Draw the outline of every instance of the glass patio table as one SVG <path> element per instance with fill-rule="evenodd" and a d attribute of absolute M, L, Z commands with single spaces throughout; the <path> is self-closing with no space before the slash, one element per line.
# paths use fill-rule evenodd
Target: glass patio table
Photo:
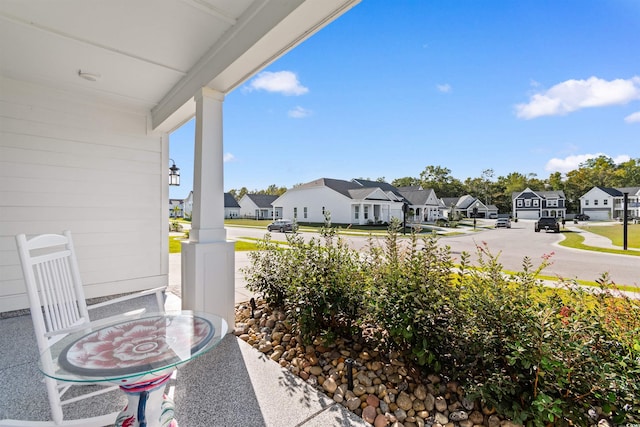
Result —
<path fill-rule="evenodd" d="M 120 315 L 95 322 L 79 331 L 71 333 L 49 347 L 40 357 L 40 370 L 47 376 L 60 381 L 79 383 L 116 383 L 127 396 L 128 404 L 115 421 L 115 426 L 178 426 L 173 414 L 173 403 L 164 393 L 164 386 L 176 368 L 203 354 L 218 344 L 227 332 L 227 321 L 216 315 L 190 311 L 179 311 L 162 313 L 146 313 L 134 315 Z"/>

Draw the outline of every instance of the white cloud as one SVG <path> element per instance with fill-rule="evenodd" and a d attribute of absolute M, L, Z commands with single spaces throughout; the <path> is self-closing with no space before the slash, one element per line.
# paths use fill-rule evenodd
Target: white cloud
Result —
<path fill-rule="evenodd" d="M 224 163 L 229 162 L 235 161 L 235 156 L 231 153 L 225 153 L 223 157 L 223 161 Z"/>
<path fill-rule="evenodd" d="M 584 80 L 568 80 L 558 84 L 546 91 L 533 94 L 528 103 L 515 105 L 517 118 L 529 119 L 549 115 L 564 115 L 583 108 L 598 107 L 613 105 L 621 105 L 640 98 L 640 76 L 635 76 L 630 79 L 617 79 L 608 81 L 594 77 Z"/>
<path fill-rule="evenodd" d="M 287 96 L 296 96 L 305 94 L 310 90 L 300 83 L 296 74 L 290 71 L 286 71 L 270 72 L 266 71 L 260 73 L 249 83 L 248 90 L 264 90 L 268 92 L 280 93 Z"/>
<path fill-rule="evenodd" d="M 296 107 L 288 112 L 288 116 L 292 118 L 304 118 L 309 116 L 313 113 L 311 111 L 300 106 L 296 106 Z"/>
<path fill-rule="evenodd" d="M 625 117 L 624 121 L 627 123 L 640 123 L 640 111 L 633 113 L 626 117 Z"/>
<path fill-rule="evenodd" d="M 452 89 L 450 85 L 448 84 L 438 84 L 436 86 L 439 91 L 443 93 L 447 93 L 451 92 Z"/>
<path fill-rule="evenodd" d="M 586 162 L 587 160 L 601 156 L 609 156 L 603 153 L 598 153 L 594 154 L 589 154 L 571 155 L 564 158 L 553 158 L 548 161 L 544 169 L 549 172 L 557 172 L 566 173 L 572 170 L 578 169 L 582 163 Z M 619 155 L 611 158 L 616 165 L 630 160 L 630 155 Z"/>

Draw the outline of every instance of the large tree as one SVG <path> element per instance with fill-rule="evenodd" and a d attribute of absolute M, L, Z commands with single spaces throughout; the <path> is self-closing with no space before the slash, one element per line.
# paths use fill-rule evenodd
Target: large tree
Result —
<path fill-rule="evenodd" d="M 460 196 L 465 193 L 465 187 L 461 181 L 451 176 L 451 170 L 440 166 L 433 166 L 431 165 L 426 167 L 424 171 L 420 173 L 420 184 L 425 189 L 433 189 L 438 197 L 455 197 Z"/>

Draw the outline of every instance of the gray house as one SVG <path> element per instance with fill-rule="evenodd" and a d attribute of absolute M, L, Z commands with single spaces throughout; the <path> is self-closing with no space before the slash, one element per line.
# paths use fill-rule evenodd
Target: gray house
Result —
<path fill-rule="evenodd" d="M 562 190 L 552 191 L 534 191 L 529 188 L 519 192 L 512 192 L 512 211 L 515 218 L 526 219 L 537 219 L 544 216 L 550 216 L 560 218 L 566 218 L 566 198 Z"/>
<path fill-rule="evenodd" d="M 459 217 L 474 218 L 474 208 L 476 213 L 476 218 L 497 218 L 498 214 L 498 208 L 494 205 L 487 205 L 475 197 L 469 195 L 465 195 L 460 197 L 446 198 L 442 198 L 441 201 L 445 210 L 445 215 L 449 216 L 450 215 L 454 218 Z"/>

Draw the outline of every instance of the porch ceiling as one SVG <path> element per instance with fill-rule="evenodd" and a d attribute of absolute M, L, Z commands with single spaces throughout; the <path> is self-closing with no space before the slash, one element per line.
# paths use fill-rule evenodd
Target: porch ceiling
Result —
<path fill-rule="evenodd" d="M 1 0 L 0 5 L 0 75 L 68 92 L 122 108 L 151 111 L 152 127 L 168 131 L 183 123 L 194 114 L 193 95 L 204 85 L 226 94 L 361 0 L 61 0 Z M 97 81 L 89 81 L 79 77 L 79 70 L 99 76 Z"/>

